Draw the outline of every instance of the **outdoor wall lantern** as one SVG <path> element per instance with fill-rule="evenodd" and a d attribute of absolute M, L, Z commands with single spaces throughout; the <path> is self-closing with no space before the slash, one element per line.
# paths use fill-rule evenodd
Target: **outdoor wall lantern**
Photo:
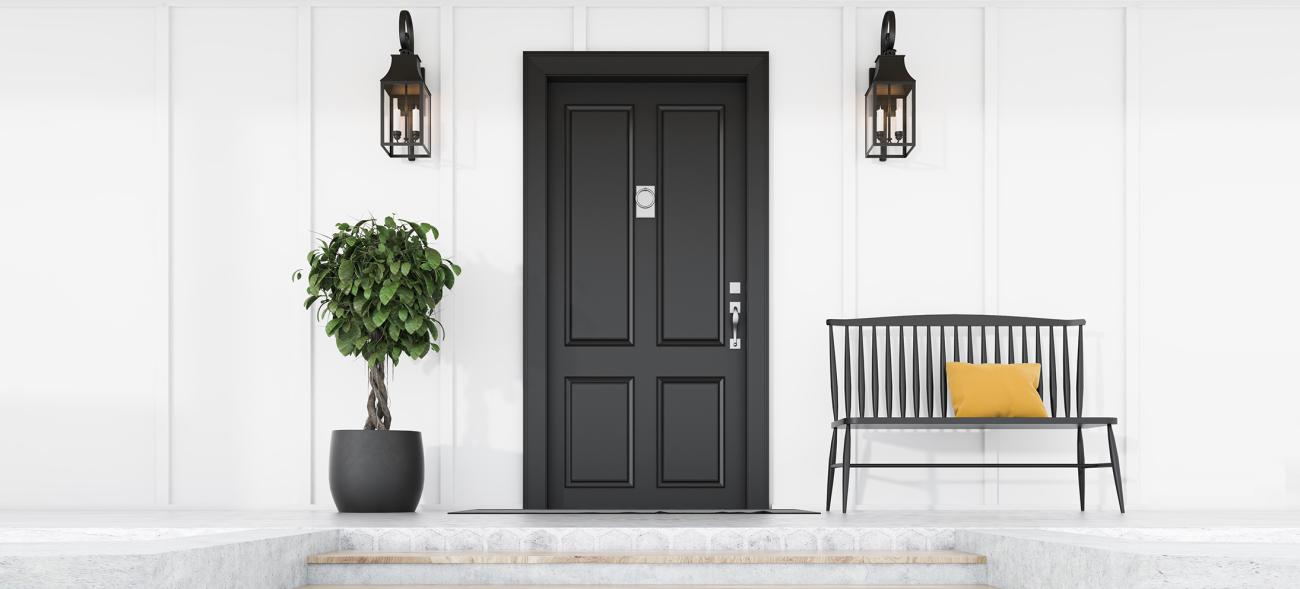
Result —
<path fill-rule="evenodd" d="M 904 55 L 897 55 L 894 48 L 896 26 L 894 11 L 886 11 L 882 22 L 880 54 L 869 74 L 869 86 L 866 96 L 866 111 L 868 119 L 866 141 L 867 146 L 866 157 L 882 160 L 907 157 L 915 147 L 916 141 L 915 79 L 909 74 L 904 64 Z"/>
<path fill-rule="evenodd" d="M 399 17 L 399 53 L 391 56 L 390 68 L 381 80 L 381 146 L 390 157 L 397 158 L 404 157 L 410 160 L 430 157 L 430 93 L 425 81 L 425 70 L 418 55 L 413 52 L 414 37 L 412 20 L 409 11 L 401 10 Z"/>

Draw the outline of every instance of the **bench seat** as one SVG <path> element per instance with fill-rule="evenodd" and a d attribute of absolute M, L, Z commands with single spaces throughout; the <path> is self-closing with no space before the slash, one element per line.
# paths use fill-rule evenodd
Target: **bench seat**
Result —
<path fill-rule="evenodd" d="M 1117 424 L 1117 418 L 1113 417 L 982 418 L 937 417 L 850 417 L 833 420 L 832 427 L 843 427 L 846 423 L 857 429 L 1014 429 L 1068 429 L 1100 427 Z"/>

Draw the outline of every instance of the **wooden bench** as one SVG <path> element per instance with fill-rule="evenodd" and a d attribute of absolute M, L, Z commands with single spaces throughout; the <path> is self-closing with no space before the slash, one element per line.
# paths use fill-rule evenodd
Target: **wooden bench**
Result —
<path fill-rule="evenodd" d="M 826 510 L 830 511 L 835 471 L 841 469 L 842 511 L 847 512 L 850 469 L 874 468 L 1075 468 L 1078 473 L 1080 510 L 1085 509 L 1085 470 L 1092 468 L 1111 468 L 1121 513 L 1125 512 L 1120 467 L 1113 428 L 1116 417 L 1084 417 L 1084 321 L 989 315 L 916 315 L 854 319 L 829 319 L 830 385 L 833 419 L 828 465 Z M 852 429 L 1075 429 L 1077 433 L 1077 457 L 1074 463 L 856 463 L 851 460 Z M 973 363 L 1037 363 L 1041 366 L 1038 392 L 1051 416 L 1043 418 L 957 418 L 951 414 L 945 365 L 949 360 Z M 1104 426 L 1108 433 L 1110 462 L 1086 463 L 1084 455 L 1083 429 Z M 838 434 L 843 429 L 844 438 L 841 462 L 836 462 Z M 1072 352 L 1069 341 L 1072 334 L 1076 341 Z"/>

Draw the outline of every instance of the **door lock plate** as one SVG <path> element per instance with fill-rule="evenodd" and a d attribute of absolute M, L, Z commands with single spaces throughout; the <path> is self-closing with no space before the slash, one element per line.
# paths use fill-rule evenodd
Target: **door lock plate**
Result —
<path fill-rule="evenodd" d="M 633 198 L 633 207 L 635 211 L 635 218 L 654 218 L 656 205 L 656 187 L 652 185 L 639 185 L 635 187 Z"/>

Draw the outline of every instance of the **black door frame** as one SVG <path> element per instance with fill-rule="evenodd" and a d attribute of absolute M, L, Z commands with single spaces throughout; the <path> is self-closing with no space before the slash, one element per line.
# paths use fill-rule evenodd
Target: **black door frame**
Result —
<path fill-rule="evenodd" d="M 768 334 L 768 189 L 769 183 L 768 52 L 523 52 L 523 251 L 524 269 L 523 338 L 523 508 L 544 509 L 548 507 L 547 476 L 547 334 L 547 136 L 548 86 L 550 82 L 597 81 L 730 81 L 746 84 L 746 209 L 746 316 L 763 320 L 745 322 L 746 355 L 746 509 L 769 509 Z"/>

